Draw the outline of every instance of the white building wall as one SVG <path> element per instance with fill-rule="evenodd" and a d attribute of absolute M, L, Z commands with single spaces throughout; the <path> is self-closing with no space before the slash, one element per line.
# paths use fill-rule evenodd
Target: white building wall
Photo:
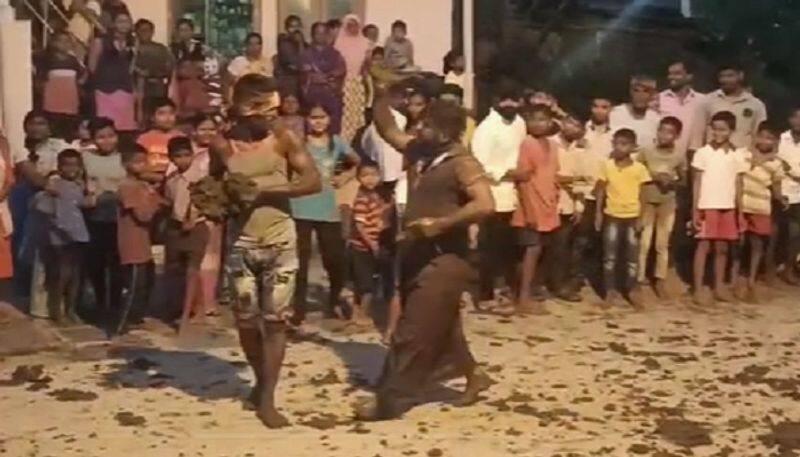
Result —
<path fill-rule="evenodd" d="M 366 4 L 365 23 L 374 23 L 380 28 L 382 41 L 389 35 L 392 23 L 399 18 L 408 24 L 409 38 L 414 42 L 415 52 L 415 63 L 427 71 L 433 71 L 438 73 L 442 71 L 442 60 L 445 54 L 450 51 L 452 43 L 452 2 L 448 0 L 367 0 Z"/>
<path fill-rule="evenodd" d="M 24 142 L 23 119 L 26 113 L 31 110 L 33 97 L 31 80 L 32 70 L 32 58 L 31 27 L 29 21 L 18 21 L 6 17 L 0 19 L 0 111 L 2 111 L 0 128 L 5 131 L 13 154 L 24 150 Z"/>
<path fill-rule="evenodd" d="M 155 26 L 155 31 L 154 40 L 163 43 L 168 43 L 171 41 L 169 37 L 170 24 L 171 16 L 169 8 L 170 1 L 166 0 L 135 0 L 126 2 L 133 18 L 134 22 L 139 19 L 145 18 L 153 22 Z"/>

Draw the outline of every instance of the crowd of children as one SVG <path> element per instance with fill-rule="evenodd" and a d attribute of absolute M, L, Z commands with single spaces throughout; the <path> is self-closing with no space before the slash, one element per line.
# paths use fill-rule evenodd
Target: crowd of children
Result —
<path fill-rule="evenodd" d="M 302 139 L 322 179 L 322 191 L 289 202 L 296 230 L 299 269 L 294 297 L 295 324 L 302 321 L 307 311 L 309 266 L 315 234 L 329 283 L 325 314 L 367 323 L 376 300 L 391 302 L 387 341 L 402 310 L 395 286 L 398 280 L 397 245 L 408 188 L 403 158 L 370 121 L 370 106 L 378 94 L 388 93 L 397 126 L 413 137 L 423 132 L 430 103 L 464 103 L 465 61 L 458 51 L 446 55 L 443 75 L 432 85 L 424 78 L 405 80 L 415 70 L 414 49 L 402 20 L 394 23 L 385 47 L 377 46 L 377 26 L 362 27 L 357 17 L 312 26 L 312 43 L 305 42 L 299 17 L 289 16 L 273 62 L 263 60 L 261 36 L 249 34 L 244 54 L 232 61 L 226 78 L 218 78 L 219 56 L 195 39 L 192 21 L 179 20 L 171 48 L 152 41 L 153 24 L 142 19 L 133 27 L 127 8 L 109 11 L 104 34 L 97 35 L 84 62 L 76 57 L 69 33 L 57 31 L 36 64 L 37 109 L 25 117 L 27 151 L 11 151 L 0 141 L 4 178 L 0 193 L 11 204 L 0 207 L 2 242 L 14 241 L 14 251 L 0 243 L 0 276 L 14 279 L 30 296 L 31 315 L 67 323 L 89 318 L 106 324 L 111 333 L 124 332 L 150 315 L 185 323 L 217 315 L 226 224 L 207 219 L 192 203 L 191 186 L 209 174 L 213 158 L 208 149 L 224 125 L 225 85 L 249 73 L 274 73 L 281 91 L 281 123 Z M 761 271 L 772 281 L 780 270 L 786 282 L 797 286 L 796 266 L 800 242 L 800 109 L 791 116 L 789 131 L 782 133 L 766 120 L 766 107 L 745 87 L 743 71 L 733 64 L 719 68 L 720 90 L 704 96 L 691 89 L 691 65 L 680 60 L 669 67 L 669 88 L 659 93 L 656 79 L 638 74 L 630 80 L 630 101 L 616 106 L 602 95 L 591 100 L 588 120 L 558 105 L 554 96 L 544 91 L 497 87 L 491 111 L 479 125 L 469 116 L 463 140 L 492 183 L 495 213 L 471 231 L 481 277 L 475 293 L 476 306 L 502 313 L 546 313 L 546 298 L 579 303 L 584 285 L 595 278 L 607 306 L 645 306 L 641 288 L 651 286 L 660 299 L 676 298 L 667 285 L 676 261 L 675 246 L 695 237 L 692 287 L 695 302 L 703 303 L 708 258 L 713 255 L 712 295 L 718 301 L 758 300 L 757 280 Z M 157 286 L 153 246 L 165 245 L 163 286 Z M 154 287 L 183 291 L 152 307 Z M 355 293 L 352 312 L 341 297 L 350 285 Z M 788 255 L 780 257 L 774 247 L 780 238 L 788 241 Z M 96 305 L 88 315 L 80 304 L 91 302 Z M 742 274 L 743 286 L 730 288 Z"/>

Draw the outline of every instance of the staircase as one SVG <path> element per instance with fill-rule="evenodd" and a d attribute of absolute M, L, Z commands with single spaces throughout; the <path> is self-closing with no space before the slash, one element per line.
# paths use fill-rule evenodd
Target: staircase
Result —
<path fill-rule="evenodd" d="M 11 4 L 15 4 L 16 18 L 31 21 L 33 35 L 37 50 L 46 49 L 50 35 L 56 31 L 66 31 L 71 35 L 75 48 L 75 53 L 84 56 L 88 53 L 89 43 L 84 42 L 68 30 L 71 15 L 81 14 L 77 12 L 70 12 L 63 4 L 63 0 L 17 0 Z"/>

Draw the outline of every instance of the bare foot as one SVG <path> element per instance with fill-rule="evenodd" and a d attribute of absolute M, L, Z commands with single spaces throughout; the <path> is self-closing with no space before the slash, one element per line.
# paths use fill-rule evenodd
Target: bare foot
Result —
<path fill-rule="evenodd" d="M 537 316 L 548 315 L 549 313 L 543 303 L 531 300 L 525 300 L 525 301 L 518 303 L 516 307 L 516 313 L 522 315 L 535 315 Z"/>
<path fill-rule="evenodd" d="M 261 389 L 260 385 L 256 384 L 252 389 L 250 393 L 245 401 L 243 406 L 245 410 L 254 411 L 256 410 L 256 406 L 259 405 L 261 396 L 260 393 Z"/>
<path fill-rule="evenodd" d="M 355 324 L 359 326 L 366 327 L 372 325 L 372 320 L 366 311 L 360 306 L 354 306 L 353 309 L 352 319 Z"/>
<path fill-rule="evenodd" d="M 645 309 L 644 300 L 641 292 L 639 289 L 635 289 L 630 292 L 628 296 L 628 300 L 631 306 L 637 311 L 642 311 Z"/>
<path fill-rule="evenodd" d="M 274 407 L 261 405 L 255 414 L 267 428 L 276 429 L 287 427 L 290 423 L 287 418 L 278 412 Z"/>
<path fill-rule="evenodd" d="M 363 421 L 375 421 L 379 419 L 377 400 L 374 396 L 358 399 L 354 406 L 354 413 L 356 420 Z"/>
<path fill-rule="evenodd" d="M 747 288 L 743 300 L 748 303 L 755 304 L 759 303 L 758 295 L 756 287 L 754 284 L 750 284 Z"/>
<path fill-rule="evenodd" d="M 463 407 L 470 406 L 478 402 L 480 393 L 490 388 L 495 383 L 482 369 L 476 369 L 472 375 L 468 377 L 468 381 L 465 391 L 458 399 L 453 402 L 453 405 L 457 407 Z"/>
<path fill-rule="evenodd" d="M 668 301 L 672 299 L 671 295 L 669 293 L 666 288 L 666 286 L 663 279 L 659 279 L 655 282 L 654 289 L 656 294 L 661 300 Z"/>
<path fill-rule="evenodd" d="M 486 312 L 498 306 L 498 301 L 494 300 L 483 300 L 475 303 L 475 310 L 479 312 Z"/>
<path fill-rule="evenodd" d="M 736 301 L 736 297 L 731 294 L 731 292 L 725 288 L 721 288 L 714 291 L 713 297 L 715 301 L 723 303 L 732 303 Z"/>
<path fill-rule="evenodd" d="M 607 309 L 612 308 L 621 308 L 626 306 L 626 302 L 623 296 L 617 291 L 611 290 L 607 295 L 604 302 Z"/>

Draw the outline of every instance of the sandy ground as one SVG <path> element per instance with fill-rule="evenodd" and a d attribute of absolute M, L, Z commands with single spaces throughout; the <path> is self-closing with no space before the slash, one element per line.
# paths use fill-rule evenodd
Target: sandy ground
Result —
<path fill-rule="evenodd" d="M 657 306 L 640 313 L 623 310 L 601 311 L 589 304 L 550 304 L 551 316 L 507 319 L 465 311 L 467 333 L 475 354 L 497 383 L 480 404 L 460 410 L 447 404 L 458 384 L 431 393 L 430 402 L 414 409 L 399 421 L 360 424 L 352 421 L 351 405 L 377 379 L 385 352 L 376 333 L 347 334 L 311 326 L 291 344 L 279 394 L 281 406 L 294 425 L 278 432 L 267 430 L 242 406 L 252 378 L 230 329 L 219 328 L 180 341 L 166 331 L 140 333 L 110 346 L 86 345 L 73 352 L 0 360 L 0 454 L 11 456 L 283 456 L 632 456 L 790 456 L 800 443 L 800 387 L 798 350 L 800 313 L 795 290 L 774 291 L 778 298 L 762 306 L 734 304 L 698 310 L 679 304 Z"/>

